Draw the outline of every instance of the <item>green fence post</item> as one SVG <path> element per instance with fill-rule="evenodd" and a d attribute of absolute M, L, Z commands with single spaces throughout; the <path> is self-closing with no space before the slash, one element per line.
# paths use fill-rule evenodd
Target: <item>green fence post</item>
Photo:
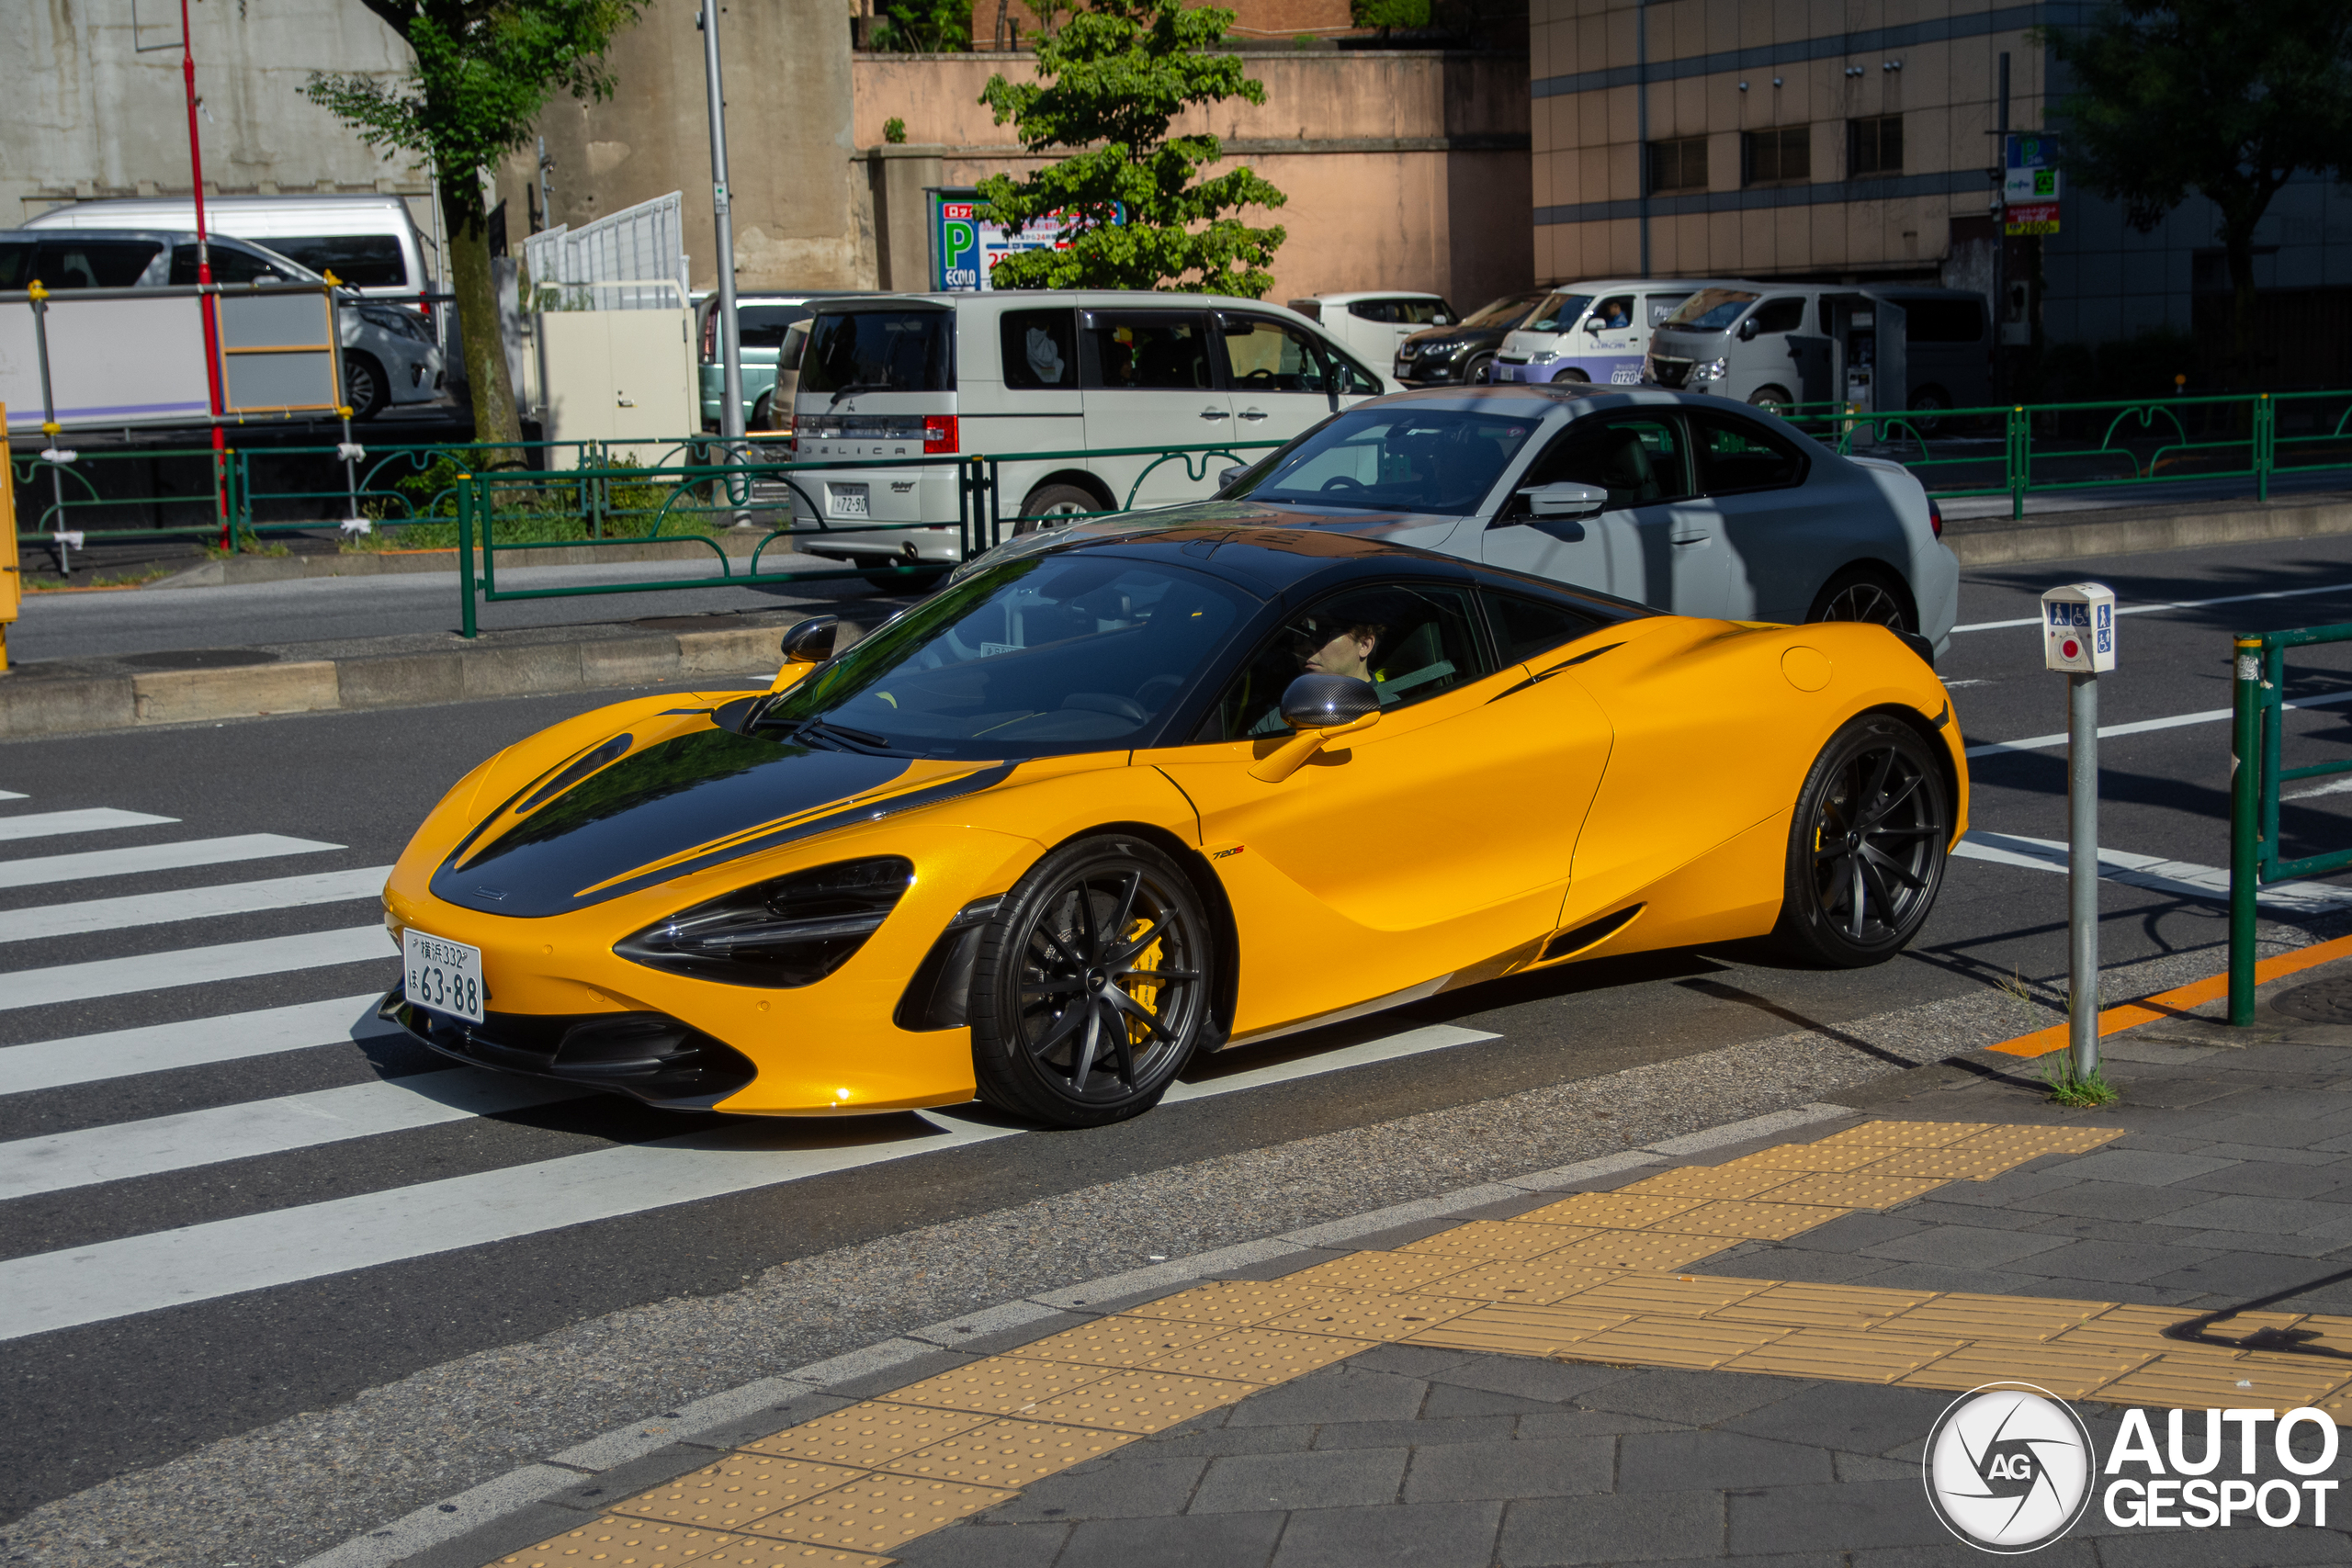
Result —
<path fill-rule="evenodd" d="M 2263 788 L 2259 715 L 2262 638 L 2240 635 L 2234 639 L 2233 655 L 2228 991 L 2229 1023 L 2238 1027 L 2252 1023 L 2255 1011 L 2255 950 L 2257 879 L 2257 822 Z"/>
<path fill-rule="evenodd" d="M 2254 455 L 2257 481 L 2257 499 L 2267 502 L 2270 473 L 2275 461 L 2276 424 L 2276 405 L 2270 394 L 2260 394 L 2256 405 Z"/>
<path fill-rule="evenodd" d="M 2022 519 L 2025 496 L 2030 479 L 2030 419 L 2024 406 L 2014 406 L 2009 415 L 2006 458 L 2008 486 L 2011 494 L 2013 521 Z"/>
<path fill-rule="evenodd" d="M 460 472 L 458 486 L 458 575 L 461 593 L 461 636 L 469 639 L 477 636 L 473 570 L 473 529 L 474 502 L 473 475 Z"/>

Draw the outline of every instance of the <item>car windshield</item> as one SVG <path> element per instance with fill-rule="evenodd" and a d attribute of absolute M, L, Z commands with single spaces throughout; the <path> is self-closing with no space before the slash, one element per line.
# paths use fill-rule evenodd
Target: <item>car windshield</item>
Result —
<path fill-rule="evenodd" d="M 803 355 L 799 392 L 843 395 L 860 391 L 929 392 L 954 390 L 951 352 L 955 315 L 946 310 L 908 309 L 845 311 L 818 315 L 811 324 L 808 347 Z"/>
<path fill-rule="evenodd" d="M 1505 327 L 1516 324 L 1547 296 L 1541 293 L 1526 293 L 1505 297 L 1490 302 L 1460 322 L 1464 327 Z"/>
<path fill-rule="evenodd" d="M 1222 492 L 1222 499 L 1248 498 L 1264 503 L 1464 515 L 1476 510 L 1541 421 L 1540 412 L 1513 415 L 1393 403 L 1366 405 L 1340 414 L 1311 430 Z"/>
<path fill-rule="evenodd" d="M 1204 673 L 1257 603 L 1240 591 L 1205 574 L 1096 553 L 1055 553 L 989 567 L 901 615 L 782 694 L 757 721 L 762 728 L 792 730 L 810 743 L 949 758 L 1019 758 L 1097 750 L 1135 744 Z"/>
<path fill-rule="evenodd" d="M 1661 323 L 1664 327 L 1703 332 L 1727 331 L 1744 311 L 1760 297 L 1755 292 L 1725 288 L 1706 288 L 1695 293 Z"/>
<path fill-rule="evenodd" d="M 1554 293 L 1544 299 L 1521 326 L 1521 330 L 1552 333 L 1566 333 L 1591 302 L 1592 296 L 1568 293 Z"/>

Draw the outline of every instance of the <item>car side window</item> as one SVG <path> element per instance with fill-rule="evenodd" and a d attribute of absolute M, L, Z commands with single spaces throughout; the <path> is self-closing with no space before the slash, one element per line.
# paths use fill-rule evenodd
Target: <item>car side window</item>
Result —
<path fill-rule="evenodd" d="M 1484 595 L 1491 625 L 1504 661 L 1526 660 L 1598 628 L 1602 623 L 1594 616 L 1570 607 L 1520 595 L 1487 591 Z"/>
<path fill-rule="evenodd" d="M 1599 324 L 1602 330 L 1618 330 L 1633 325 L 1634 297 L 1630 295 L 1606 297 L 1594 306 L 1589 320 Z"/>
<path fill-rule="evenodd" d="M 1213 386 L 1203 316 L 1190 311 L 1088 311 L 1082 334 L 1087 362 L 1083 386 L 1089 389 L 1181 390 L 1207 389 Z"/>
<path fill-rule="evenodd" d="M 23 289 L 37 275 L 33 265 L 36 248 L 31 242 L 10 242 L 0 244 L 0 288 L 13 290 Z"/>
<path fill-rule="evenodd" d="M 1394 322 L 1396 319 L 1393 301 L 1382 299 L 1352 300 L 1348 307 L 1350 313 L 1361 319 L 1385 323 Z"/>
<path fill-rule="evenodd" d="M 1793 444 L 1761 426 L 1734 415 L 1708 411 L 1693 411 L 1694 441 L 1703 491 L 1712 495 L 1792 487 L 1803 481 L 1807 468 L 1804 455 Z"/>
<path fill-rule="evenodd" d="M 1327 355 L 1321 345 L 1304 331 L 1268 318 L 1228 315 L 1219 317 L 1218 337 L 1227 386 L 1235 390 L 1328 393 L 1332 378 Z"/>
<path fill-rule="evenodd" d="M 1693 494 L 1687 453 L 1679 423 L 1671 418 L 1623 417 L 1603 421 L 1577 420 L 1550 444 L 1520 483 L 1521 488 L 1566 481 L 1595 486 L 1608 491 L 1610 509 L 1633 507 L 1684 499 Z"/>
<path fill-rule="evenodd" d="M 1397 583 L 1345 589 L 1287 618 L 1235 677 L 1193 735 L 1196 743 L 1291 734 L 1279 711 L 1283 692 L 1302 673 L 1350 674 L 1373 683 L 1384 712 L 1419 703 L 1482 678 L 1491 671 L 1478 637 L 1467 590 L 1415 583 Z"/>
<path fill-rule="evenodd" d="M 1757 333 L 1782 333 L 1802 329 L 1804 313 L 1804 300 L 1800 297 L 1783 297 L 1768 299 L 1757 308 L 1751 318 L 1755 321 Z"/>
<path fill-rule="evenodd" d="M 1378 394 L 1382 389 L 1379 381 L 1367 371 L 1346 355 L 1335 350 L 1327 349 L 1332 368 L 1333 391 L 1339 396 L 1369 396 Z"/>
<path fill-rule="evenodd" d="M 1393 320 L 1400 323 L 1421 325 L 1432 324 L 1440 314 L 1447 315 L 1451 319 L 1452 314 L 1442 300 L 1431 299 L 1407 299 L 1391 301 L 1394 311 Z"/>
<path fill-rule="evenodd" d="M 1008 389 L 1035 390 L 1073 390 L 1078 386 L 1075 311 L 1064 309 L 1007 311 L 1001 319 L 1000 338 L 1003 380 Z"/>
<path fill-rule="evenodd" d="M 209 261 L 214 284 L 250 284 L 257 282 L 287 281 L 256 254 L 220 244 L 216 240 L 209 244 Z M 197 283 L 197 246 L 192 242 L 175 246 L 170 280 L 175 287 Z"/>
<path fill-rule="evenodd" d="M 47 289 L 138 288 L 162 248 L 156 241 L 85 240 L 76 238 L 43 242 L 39 248 L 35 274 Z"/>

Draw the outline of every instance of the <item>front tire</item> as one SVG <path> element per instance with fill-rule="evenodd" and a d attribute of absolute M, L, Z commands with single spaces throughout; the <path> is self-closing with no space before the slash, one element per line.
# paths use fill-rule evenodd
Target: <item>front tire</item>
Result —
<path fill-rule="evenodd" d="M 1875 714 L 1860 716 L 1839 729 L 1817 758 L 1799 794 L 1788 846 L 1783 908 L 1777 932 L 1784 945 L 1804 959 L 1833 967 L 1861 967 L 1885 962 L 1908 943 L 1926 921 L 1939 888 L 1951 827 L 1951 803 L 1938 760 L 1916 730 L 1894 717 Z"/>
<path fill-rule="evenodd" d="M 1474 356 L 1466 366 L 1461 377 L 1461 385 L 1487 385 L 1495 355 L 1490 353 L 1482 353 Z"/>
<path fill-rule="evenodd" d="M 390 384 L 380 365 L 371 355 L 349 350 L 344 356 L 345 400 L 356 422 L 374 418 L 390 402 Z"/>
<path fill-rule="evenodd" d="M 1008 895 L 981 940 L 969 998 L 976 1078 L 981 1099 L 1007 1112 L 1064 1128 L 1095 1127 L 1137 1115 L 1155 1104 L 1188 1062 L 1207 1027 L 1215 949 L 1206 911 L 1187 876 L 1164 852 L 1135 839 L 1104 837 L 1079 840 L 1048 854 Z"/>
<path fill-rule="evenodd" d="M 1758 389 L 1747 399 L 1749 405 L 1784 418 L 1790 417 L 1794 400 L 1786 389 L 1777 386 L 1768 386 Z"/>

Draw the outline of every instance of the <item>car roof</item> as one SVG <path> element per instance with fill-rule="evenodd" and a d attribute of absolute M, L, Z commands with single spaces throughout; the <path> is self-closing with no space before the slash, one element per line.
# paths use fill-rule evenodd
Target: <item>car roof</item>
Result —
<path fill-rule="evenodd" d="M 1724 278 L 1637 278 L 1611 277 L 1564 282 L 1551 286 L 1551 293 L 1602 293 L 1619 291 L 1685 289 L 1692 291 L 1706 288 L 1763 287 L 1749 280 Z"/>
<path fill-rule="evenodd" d="M 916 291 L 863 291 L 821 297 L 812 294 L 802 298 L 829 304 L 852 304 L 863 308 L 926 307 L 954 310 L 967 304 L 998 303 L 1011 309 L 1051 308 L 1066 305 L 1079 308 L 1143 306 L 1177 310 L 1225 307 L 1270 310 L 1288 314 L 1287 308 L 1259 299 L 1204 293 L 1102 289 Z"/>
<path fill-rule="evenodd" d="M 1398 289 L 1332 291 L 1292 298 L 1310 299 L 1322 303 L 1345 303 L 1368 299 L 1438 299 L 1442 297 L 1431 291 L 1398 288 Z"/>

